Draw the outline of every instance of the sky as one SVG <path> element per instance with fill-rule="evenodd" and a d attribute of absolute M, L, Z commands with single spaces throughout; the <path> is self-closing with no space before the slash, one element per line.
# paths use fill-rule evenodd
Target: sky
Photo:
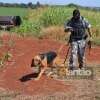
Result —
<path fill-rule="evenodd" d="M 26 3 L 30 2 L 35 3 L 38 1 L 42 4 L 52 4 L 55 5 L 53 4 L 61 5 L 65 5 L 71 3 L 72 3 L 84 6 L 95 7 L 100 7 L 100 0 L 0 0 L 0 2 L 9 3 Z"/>

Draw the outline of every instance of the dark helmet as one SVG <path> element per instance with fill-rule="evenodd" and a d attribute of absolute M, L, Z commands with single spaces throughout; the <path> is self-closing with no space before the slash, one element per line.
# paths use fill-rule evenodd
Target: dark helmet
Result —
<path fill-rule="evenodd" d="M 76 20 L 80 19 L 80 11 L 77 9 L 76 8 L 73 12 L 73 18 Z"/>

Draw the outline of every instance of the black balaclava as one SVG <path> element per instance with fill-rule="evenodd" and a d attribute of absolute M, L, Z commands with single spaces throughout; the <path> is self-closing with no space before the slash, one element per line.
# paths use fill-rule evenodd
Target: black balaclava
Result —
<path fill-rule="evenodd" d="M 79 20 L 80 18 L 80 11 L 77 9 L 76 8 L 73 12 L 73 19 L 75 20 Z"/>

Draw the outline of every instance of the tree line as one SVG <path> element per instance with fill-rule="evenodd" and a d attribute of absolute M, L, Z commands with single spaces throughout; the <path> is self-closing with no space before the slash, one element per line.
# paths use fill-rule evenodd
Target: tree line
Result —
<path fill-rule="evenodd" d="M 35 8 L 43 6 L 42 5 L 42 3 L 41 5 L 39 1 L 35 4 L 31 3 L 33 2 L 26 3 L 28 4 L 22 3 L 6 3 L 0 2 L 0 7 L 17 7 L 26 8 L 30 8 L 34 9 Z"/>
<path fill-rule="evenodd" d="M 36 4 L 31 3 L 33 2 L 26 3 L 28 4 L 22 3 L 6 3 L 0 2 L 0 7 L 15 7 L 26 8 L 30 8 L 34 9 L 40 7 L 51 6 L 46 4 L 45 5 L 41 4 L 38 0 Z M 67 5 L 65 5 L 63 6 L 72 7 L 81 8 L 88 9 L 96 11 L 100 11 L 100 7 L 87 7 L 83 6 L 85 7 L 75 4 L 71 3 Z M 53 6 L 62 6 L 60 5 L 50 5 Z"/>

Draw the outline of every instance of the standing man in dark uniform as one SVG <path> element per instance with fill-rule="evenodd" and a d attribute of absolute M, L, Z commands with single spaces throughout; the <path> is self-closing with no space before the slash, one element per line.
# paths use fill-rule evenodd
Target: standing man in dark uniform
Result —
<path fill-rule="evenodd" d="M 72 70 L 77 66 L 77 57 L 78 59 L 79 67 L 80 69 L 83 68 L 84 64 L 84 56 L 86 44 L 87 36 L 90 40 L 91 38 L 91 32 L 90 30 L 91 26 L 85 18 L 80 15 L 80 11 L 77 9 L 76 8 L 73 12 L 73 17 L 66 23 L 65 24 L 65 31 L 68 31 L 66 32 L 70 31 L 71 35 L 70 33 L 70 37 L 69 42 L 71 46 L 71 52 L 69 62 L 69 69 Z M 87 29 L 88 33 L 87 35 L 86 31 Z"/>

